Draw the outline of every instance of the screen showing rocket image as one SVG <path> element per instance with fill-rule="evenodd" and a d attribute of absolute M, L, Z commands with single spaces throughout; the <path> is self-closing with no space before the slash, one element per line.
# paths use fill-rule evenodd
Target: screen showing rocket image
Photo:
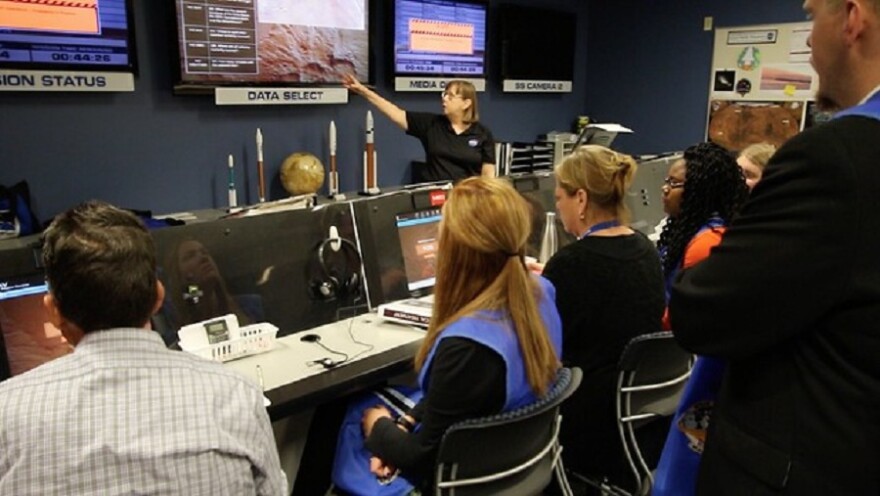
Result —
<path fill-rule="evenodd" d="M 422 75 L 481 77 L 485 75 L 487 3 L 471 0 L 395 0 L 394 27 L 394 72 L 398 75 L 424 74 Z"/>
<path fill-rule="evenodd" d="M 182 82 L 208 85 L 276 83 L 339 83 L 346 74 L 355 74 L 358 79 L 365 82 L 369 78 L 368 0 L 211 0 L 196 2 L 176 0 Z"/>
<path fill-rule="evenodd" d="M 441 219 L 441 209 L 434 209 L 396 215 L 396 222 L 407 281 L 407 288 L 411 291 L 433 287 L 435 283 L 436 259 L 438 245 L 439 223 Z"/>

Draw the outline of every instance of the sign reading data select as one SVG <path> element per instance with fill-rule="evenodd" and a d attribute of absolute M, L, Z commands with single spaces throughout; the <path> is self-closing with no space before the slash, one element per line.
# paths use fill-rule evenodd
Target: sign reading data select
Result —
<path fill-rule="evenodd" d="M 287 105 L 310 104 L 343 104 L 348 102 L 348 90 L 344 88 L 323 88 L 319 87 L 311 88 L 261 88 L 225 88 L 221 87 L 215 89 L 215 105 Z"/>

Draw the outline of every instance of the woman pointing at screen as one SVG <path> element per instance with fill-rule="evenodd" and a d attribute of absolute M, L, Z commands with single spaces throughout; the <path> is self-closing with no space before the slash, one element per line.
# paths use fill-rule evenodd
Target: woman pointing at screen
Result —
<path fill-rule="evenodd" d="M 406 111 L 365 86 L 349 74 L 343 81 L 345 87 L 363 97 L 410 135 L 420 139 L 426 154 L 426 165 L 419 175 L 424 182 L 447 180 L 457 181 L 474 175 L 495 176 L 495 144 L 491 132 L 479 122 L 476 91 L 473 85 L 467 81 L 457 80 L 449 81 L 441 95 L 443 114 Z"/>

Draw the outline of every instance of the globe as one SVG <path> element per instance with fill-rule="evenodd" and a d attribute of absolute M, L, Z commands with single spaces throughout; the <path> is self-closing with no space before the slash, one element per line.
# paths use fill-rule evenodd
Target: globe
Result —
<path fill-rule="evenodd" d="M 298 152 L 290 155 L 283 161 L 280 172 L 281 183 L 286 190 L 293 196 L 309 194 L 314 194 L 320 189 L 323 183 L 325 174 L 323 165 L 319 159 L 313 154 L 304 152 Z"/>

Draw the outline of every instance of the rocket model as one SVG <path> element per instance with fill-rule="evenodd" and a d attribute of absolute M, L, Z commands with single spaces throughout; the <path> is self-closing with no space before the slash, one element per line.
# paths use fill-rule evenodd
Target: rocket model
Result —
<path fill-rule="evenodd" d="M 328 187 L 329 196 L 335 198 L 339 196 L 339 186 L 337 164 L 337 136 L 335 122 L 331 120 L 329 128 L 329 139 L 330 163 Z"/>
<path fill-rule="evenodd" d="M 261 203 L 265 202 L 265 189 L 264 170 L 263 147 L 263 138 L 260 127 L 256 132 L 257 158 L 258 184 L 259 202 Z"/>
<path fill-rule="evenodd" d="M 377 154 L 374 143 L 374 121 L 371 111 L 368 110 L 366 117 L 366 139 L 364 155 L 364 184 L 362 193 L 369 195 L 378 194 L 380 191 L 377 185 Z"/>
<path fill-rule="evenodd" d="M 231 210 L 237 207 L 237 193 L 235 185 L 234 174 L 234 162 L 233 155 L 229 153 L 228 158 L 228 203 Z"/>

